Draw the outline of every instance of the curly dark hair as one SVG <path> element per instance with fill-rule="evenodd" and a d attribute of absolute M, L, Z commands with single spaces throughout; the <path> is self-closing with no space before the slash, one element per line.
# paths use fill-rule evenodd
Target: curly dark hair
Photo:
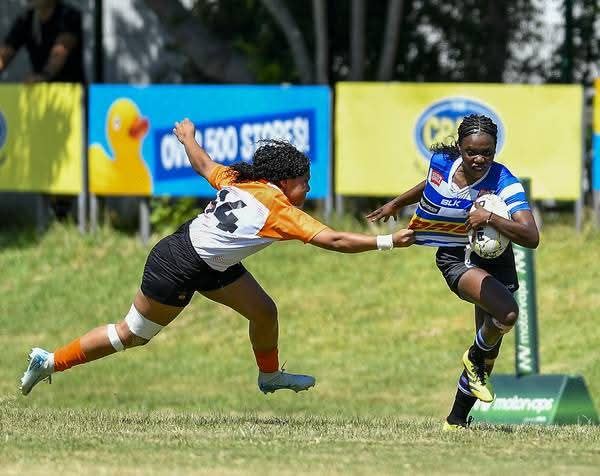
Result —
<path fill-rule="evenodd" d="M 455 141 L 449 144 L 437 143 L 430 147 L 431 152 L 436 153 L 441 153 L 451 159 L 457 158 L 460 154 L 458 147 L 458 143 L 467 136 L 481 132 L 486 133 L 492 136 L 496 145 L 497 141 L 497 125 L 488 117 L 484 115 L 473 114 L 465 117 L 459 126 L 458 131 L 458 141 Z"/>
<path fill-rule="evenodd" d="M 241 162 L 230 166 L 237 182 L 242 182 L 260 180 L 266 180 L 270 182 L 275 183 L 285 179 L 295 178 L 308 174 L 310 167 L 310 162 L 307 156 L 290 143 L 286 141 L 272 139 L 270 140 L 260 140 L 260 145 L 255 152 L 251 163 Z"/>

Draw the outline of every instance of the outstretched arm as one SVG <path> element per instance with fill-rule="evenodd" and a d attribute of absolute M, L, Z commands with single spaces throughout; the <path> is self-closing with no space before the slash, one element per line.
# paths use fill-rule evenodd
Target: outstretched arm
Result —
<path fill-rule="evenodd" d="M 328 250 L 346 253 L 356 253 L 379 249 L 383 250 L 398 247 L 407 247 L 414 243 L 414 230 L 402 229 L 390 235 L 380 235 L 376 236 L 358 233 L 337 231 L 327 228 L 316 235 L 309 243 Z"/>
<path fill-rule="evenodd" d="M 382 219 L 386 223 L 391 216 L 395 217 L 400 209 L 408 205 L 416 203 L 420 200 L 425 187 L 426 181 L 423 181 L 414 187 L 395 198 L 381 207 L 373 211 L 366 216 L 367 219 L 372 222 L 376 222 Z"/>
<path fill-rule="evenodd" d="M 200 145 L 195 141 L 195 126 L 187 117 L 180 122 L 176 122 L 173 131 L 179 141 L 184 145 L 186 153 L 193 169 L 200 175 L 207 179 L 210 175 L 212 171 L 217 165 Z"/>

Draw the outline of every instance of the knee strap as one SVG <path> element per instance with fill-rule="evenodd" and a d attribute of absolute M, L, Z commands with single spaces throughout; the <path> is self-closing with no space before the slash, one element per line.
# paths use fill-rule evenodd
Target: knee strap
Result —
<path fill-rule="evenodd" d="M 502 323 L 495 318 L 491 318 L 492 322 L 495 327 L 499 330 L 501 334 L 506 334 L 510 332 L 514 326 L 509 326 Z"/>
<path fill-rule="evenodd" d="M 125 319 L 126 322 L 131 332 L 137 336 L 147 340 L 150 340 L 162 330 L 163 326 L 149 320 L 140 314 L 133 304 L 132 305 Z"/>
<path fill-rule="evenodd" d="M 117 352 L 126 350 L 117 332 L 115 324 L 109 324 L 107 327 L 107 331 L 108 337 L 112 346 Z"/>

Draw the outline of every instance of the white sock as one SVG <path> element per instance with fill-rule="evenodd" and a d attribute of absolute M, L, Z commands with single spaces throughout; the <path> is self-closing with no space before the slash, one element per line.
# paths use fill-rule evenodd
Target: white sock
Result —
<path fill-rule="evenodd" d="M 53 373 L 54 371 L 54 353 L 50 353 L 46 361 L 45 365 L 47 369 L 49 368 Z"/>

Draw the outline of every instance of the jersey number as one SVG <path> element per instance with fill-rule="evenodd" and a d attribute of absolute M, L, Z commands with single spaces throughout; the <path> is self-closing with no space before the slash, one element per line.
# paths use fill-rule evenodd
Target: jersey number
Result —
<path fill-rule="evenodd" d="M 225 202 L 225 199 L 229 191 L 225 189 L 219 191 L 217 200 L 211 202 L 205 209 L 205 213 L 213 213 L 219 222 L 216 228 L 232 233 L 236 231 L 238 227 L 235 223 L 239 220 L 232 211 L 236 209 L 240 209 L 246 207 L 246 204 L 240 200 L 232 202 Z M 218 202 L 224 202 L 219 205 Z"/>

